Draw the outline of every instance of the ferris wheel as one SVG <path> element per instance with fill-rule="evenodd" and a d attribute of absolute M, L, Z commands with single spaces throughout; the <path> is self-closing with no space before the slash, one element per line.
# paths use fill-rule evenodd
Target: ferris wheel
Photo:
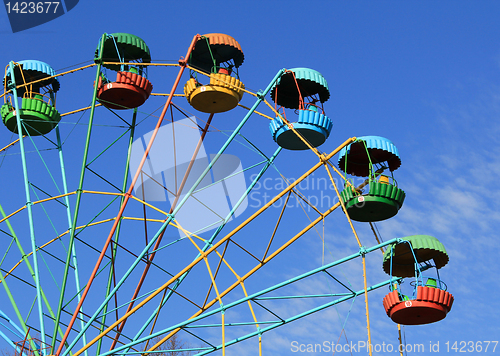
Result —
<path fill-rule="evenodd" d="M 414 325 L 443 320 L 454 300 L 439 275 L 430 277 L 426 271 L 438 270 L 449 261 L 444 247 L 436 238 L 422 235 L 379 242 L 369 247 L 362 246 L 352 220 L 371 224 L 394 217 L 402 206 L 405 196 L 392 174 L 402 164 L 397 148 L 390 140 L 377 136 L 351 137 L 329 153 L 320 150 L 335 126 L 322 105 L 330 98 L 328 83 L 318 71 L 307 68 L 280 69 L 263 90 L 251 91 L 244 86 L 244 55 L 241 45 L 232 36 L 216 33 L 194 36 L 185 56 L 174 63 L 155 62 L 145 41 L 128 33 L 103 34 L 94 53 L 93 63 L 58 74 L 49 64 L 37 60 L 13 61 L 6 66 L 1 114 L 5 129 L 13 138 L 4 144 L 2 160 L 5 193 L 0 203 L 0 228 L 6 236 L 0 265 L 1 323 L 0 335 L 16 355 L 123 355 L 183 352 L 194 355 L 221 354 L 247 340 L 256 340 L 254 353 L 261 353 L 267 336 L 277 329 L 344 302 L 365 298 L 369 344 L 368 292 L 384 287 L 390 289 L 382 304 L 394 323 Z M 355 237 L 357 252 L 292 275 L 265 272 L 294 244 L 334 213 L 342 215 Z M 69 86 L 78 85 L 74 79 L 81 70 L 91 74 L 94 81 L 90 104 L 72 108 L 55 98 Z M 323 209 L 302 193 L 299 185 L 314 174 L 322 174 L 334 189 L 335 201 Z M 318 161 L 292 181 L 280 173 L 278 161 L 283 151 L 306 151 Z M 257 207 L 247 199 L 265 177 L 278 175 L 286 185 Z M 385 248 L 381 266 L 390 277 L 370 286 L 367 281 L 366 255 Z M 364 283 L 358 290 L 337 275 L 336 268 L 349 261 L 361 261 Z M 332 290 L 303 290 L 292 286 L 316 278 L 327 278 Z M 254 120 L 269 122 L 267 136 L 272 145 L 260 146 L 262 133 L 251 129 Z M 173 77 L 166 93 L 154 91 L 165 80 L 154 75 L 166 71 Z M 402 278 L 414 278 L 414 292 L 403 291 Z M 282 304 L 289 301 L 307 300 L 283 311 Z M 293 209 L 292 200 L 305 209 Z M 355 184 L 355 177 L 365 178 L 361 184 Z"/>

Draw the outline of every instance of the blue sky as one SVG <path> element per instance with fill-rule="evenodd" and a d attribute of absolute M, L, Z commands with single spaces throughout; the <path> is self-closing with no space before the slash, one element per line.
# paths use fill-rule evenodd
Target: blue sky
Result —
<path fill-rule="evenodd" d="M 332 134 L 320 150 L 330 152 L 349 137 L 371 135 L 387 137 L 398 147 L 403 164 L 394 174 L 407 196 L 398 216 L 376 224 L 384 240 L 418 234 L 437 236 L 447 249 L 451 261 L 439 273 L 456 300 L 446 320 L 433 324 L 403 328 L 407 344 L 440 343 L 440 354 L 447 354 L 445 342 L 498 341 L 500 316 L 493 297 L 497 295 L 499 210 L 497 182 L 500 171 L 500 25 L 498 21 L 500 3 L 493 1 L 412 1 L 400 2 L 282 1 L 200 2 L 129 1 L 111 2 L 81 0 L 75 8 L 60 18 L 32 29 L 12 34 L 5 11 L 0 11 L 1 63 L 6 66 L 11 60 L 37 59 L 46 62 L 59 72 L 89 63 L 102 33 L 127 32 L 143 38 L 150 48 L 153 61 L 175 61 L 184 55 L 194 35 L 216 32 L 230 34 L 241 44 L 246 59 L 239 71 L 242 82 L 253 92 L 264 89 L 280 68 L 309 67 L 321 72 L 328 82 L 331 97 L 325 104 L 325 111 L 333 122 Z M 259 277 L 248 282 L 248 288 L 254 292 L 358 251 L 358 247 L 343 213 L 336 210 L 319 226 L 292 245 L 284 255 L 263 268 Z M 337 341 L 347 314 L 346 336 L 354 342 L 366 339 L 364 301 L 360 297 L 352 305 L 348 302 L 265 334 L 263 340 L 264 354 L 290 355 L 292 341 L 304 344 Z M 63 77 L 57 103 L 60 113 L 90 105 L 95 68 Z M 25 204 L 19 155 L 9 155 L 2 160 L 0 181 L 4 189 L 0 202 L 6 211 L 12 212 Z M 79 124 L 74 134 L 70 132 L 76 119 L 88 122 L 88 113 L 65 121 L 61 128 L 69 140 L 65 153 L 70 190 L 76 189 L 86 128 Z M 370 312 L 373 343 L 397 344 L 397 328 L 384 313 L 381 300 L 388 291 L 384 289 L 369 293 Z M 276 168 L 286 177 L 296 179 L 318 161 L 313 152 L 283 152 L 276 159 Z M 277 147 L 269 133 L 267 119 L 253 115 L 243 132 L 265 154 L 272 154 Z M 241 239 L 256 249 L 267 241 L 258 239 L 276 222 L 280 209 L 273 208 L 241 234 Z M 150 69 L 149 77 L 156 92 L 168 92 L 172 85 L 176 69 Z M 214 116 L 214 128 L 230 133 L 246 112 L 238 108 L 228 113 Z M 335 271 L 358 289 L 363 288 L 360 259 Z M 382 270 L 380 253 L 373 252 L 367 257 L 369 285 L 388 279 Z M 262 202 L 264 193 L 277 194 L 279 188 L 259 186 L 246 211 L 227 226 L 233 229 Z M 294 208 L 283 229 L 282 237 L 290 236 L 308 223 L 308 218 L 300 208 Z M 319 278 L 296 286 L 290 293 L 313 294 L 325 289 L 325 281 Z M 258 156 L 240 147 L 231 147 L 228 153 L 238 156 L 244 169 L 257 162 Z M 228 354 L 257 355 L 255 340 L 228 348 Z M 364 246 L 372 246 L 376 243 L 369 226 L 356 222 L 355 227 Z M 107 127 L 97 126 L 93 139 L 94 152 L 107 141 Z M 141 109 L 143 117 L 161 107 L 165 98 L 153 97 Z M 182 250 L 176 250 L 175 268 L 190 262 L 195 255 L 191 249 L 184 259 Z M 214 133 L 214 140 L 208 140 L 205 146 L 208 154 L 216 152 L 224 135 Z M 104 110 L 97 110 L 97 125 L 111 125 L 115 118 Z M 96 213 L 94 205 L 87 199 L 80 222 L 89 221 Z M 273 307 L 285 315 L 307 304 L 284 303 Z M 177 104 L 197 116 L 201 124 L 209 115 L 197 112 L 181 97 Z M 145 119 L 137 129 L 138 138 L 154 128 L 155 121 Z M 13 141 L 13 135 L 4 128 L 0 133 L 1 147 Z M 307 196 L 321 196 L 321 190 L 303 185 L 301 192 Z M 271 169 L 267 176 L 269 184 L 281 182 L 276 170 Z M 18 234 L 25 229 L 25 216 L 18 220 Z M 82 246 L 90 261 L 94 261 L 97 254 Z M 94 263 L 82 260 L 82 271 L 89 271 Z M 107 227 L 95 229 L 95 237 L 110 231 Z M 196 279 L 186 291 L 196 296 Z M 241 103 L 251 106 L 254 100 L 247 95 Z M 103 237 L 89 242 L 100 249 Z M 244 270 L 253 263 L 242 259 L 240 267 Z M 110 174 L 119 183 L 123 173 L 123 166 L 118 175 Z M 182 317 L 172 306 L 173 319 Z M 311 180 L 322 178 L 325 173 L 317 173 Z M 215 340 L 221 336 L 214 332 L 208 336 Z M 207 275 L 200 272 L 201 279 L 209 283 Z M 99 167 L 104 171 L 113 159 Z M 18 284 L 18 295 L 22 294 L 23 284 Z M 41 232 L 39 242 L 48 240 Z M 130 298 L 125 290 L 122 301 Z M 89 188 L 96 178 L 89 178 Z"/>

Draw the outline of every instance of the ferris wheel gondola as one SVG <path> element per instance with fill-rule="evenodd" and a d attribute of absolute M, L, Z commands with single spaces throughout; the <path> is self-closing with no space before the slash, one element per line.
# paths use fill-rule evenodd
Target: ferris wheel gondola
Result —
<path fill-rule="evenodd" d="M 278 113 L 281 110 L 284 120 L 279 116 L 270 122 L 270 130 L 274 140 L 283 148 L 293 150 L 304 150 L 310 147 L 314 148 L 323 144 L 329 136 L 333 125 L 329 117 L 325 115 L 322 104 L 327 101 L 330 96 L 328 85 L 325 78 L 317 71 L 307 68 L 294 68 L 284 72 L 283 74 L 271 90 L 271 98 L 279 108 L 277 108 Z M 298 110 L 298 121 L 293 123 L 286 122 L 286 117 L 285 108 Z"/>
<path fill-rule="evenodd" d="M 412 277 L 413 292 L 411 297 L 403 294 L 399 283 L 391 283 L 391 292 L 384 297 L 383 304 L 387 314 L 395 323 L 406 325 L 419 325 L 432 323 L 444 319 L 454 303 L 454 296 L 447 291 L 447 286 L 439 277 L 438 270 L 447 264 L 449 258 L 444 246 L 439 240 L 434 237 L 425 235 L 416 235 L 403 238 L 401 242 L 393 244 L 387 249 L 384 255 L 383 266 L 384 271 L 392 277 Z M 436 271 L 434 275 L 429 274 L 432 270 Z"/>
<path fill-rule="evenodd" d="M 136 108 L 142 105 L 147 100 L 151 93 L 153 88 L 151 83 L 147 78 L 147 67 L 141 66 L 140 63 L 150 63 L 151 59 L 150 50 L 144 41 L 137 36 L 125 33 L 113 33 L 105 37 L 99 44 L 95 52 L 96 61 L 103 60 L 102 66 L 112 71 L 116 71 L 116 79 L 113 81 L 108 78 L 103 70 L 100 74 L 97 85 L 97 97 L 103 105 L 109 108 L 121 110 L 126 109 Z"/>
<path fill-rule="evenodd" d="M 18 133 L 19 124 L 23 127 L 22 132 L 33 136 L 46 134 L 56 127 L 59 122 L 61 117 L 55 106 L 55 94 L 60 88 L 60 84 L 57 78 L 53 78 L 56 74 L 53 68 L 43 62 L 35 60 L 26 60 L 16 63 L 12 63 L 7 67 L 4 79 L 4 88 L 6 94 L 10 92 L 10 96 L 4 95 L 5 101 L 0 110 L 1 116 L 4 124 L 11 132 Z M 17 117 L 18 98 L 22 98 L 19 110 L 19 123 Z"/>
<path fill-rule="evenodd" d="M 406 196 L 404 191 L 398 187 L 397 183 L 392 174 L 402 163 L 396 146 L 388 139 L 377 136 L 363 136 L 342 150 L 339 155 L 338 165 L 341 170 L 350 175 L 368 178 L 360 186 L 356 187 L 347 179 L 344 189 L 341 193 L 341 198 L 351 218 L 356 221 L 363 222 L 374 222 L 388 219 L 396 215 L 401 207 Z M 367 184 L 370 190 L 364 194 L 363 189 Z M 391 175 L 383 174 L 386 169 L 390 171 Z"/>
<path fill-rule="evenodd" d="M 244 61 L 244 56 L 240 44 L 232 37 L 226 34 L 214 33 L 210 33 L 199 37 L 191 54 L 187 61 L 188 64 L 191 69 L 191 77 L 184 87 L 184 93 L 190 105 L 197 110 L 206 113 L 219 113 L 228 111 L 234 109 L 242 99 L 245 86 L 239 79 L 239 75 L 237 70 Z M 203 74 L 210 76 L 210 82 L 206 85 L 201 84 L 198 80 L 198 74 L 194 69 L 198 70 Z"/>

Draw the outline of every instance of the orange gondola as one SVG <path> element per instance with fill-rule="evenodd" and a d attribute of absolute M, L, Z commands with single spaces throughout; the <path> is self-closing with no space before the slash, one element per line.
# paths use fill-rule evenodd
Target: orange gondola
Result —
<path fill-rule="evenodd" d="M 184 85 L 184 93 L 190 105 L 197 110 L 206 113 L 219 113 L 231 110 L 237 106 L 243 96 L 245 86 L 239 79 L 237 68 L 243 63 L 244 57 L 240 44 L 232 37 L 228 35 L 217 33 L 212 33 L 201 36 L 196 43 L 194 48 L 188 61 L 188 65 L 192 68 L 190 80 Z M 210 82 L 206 85 L 201 84 L 198 80 L 198 74 L 195 69 L 210 76 Z"/>

